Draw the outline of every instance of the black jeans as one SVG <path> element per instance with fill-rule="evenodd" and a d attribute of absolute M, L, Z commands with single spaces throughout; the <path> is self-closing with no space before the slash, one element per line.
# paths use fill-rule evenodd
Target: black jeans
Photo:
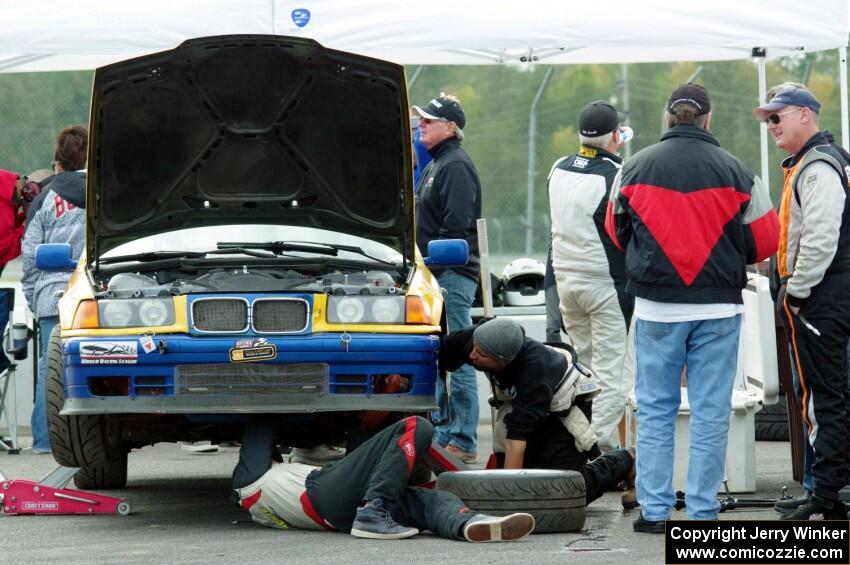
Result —
<path fill-rule="evenodd" d="M 838 500 L 838 492 L 848 481 L 848 417 L 850 413 L 850 396 L 847 385 L 848 365 L 848 339 L 850 335 L 850 274 L 828 275 L 814 288 L 796 316 L 784 304 L 780 305 L 783 312 L 782 320 L 788 333 L 792 356 L 799 378 L 799 391 L 798 396 L 809 442 L 814 451 L 812 469 L 815 496 L 831 501 Z M 809 326 L 802 321 L 801 317 L 805 319 Z"/>

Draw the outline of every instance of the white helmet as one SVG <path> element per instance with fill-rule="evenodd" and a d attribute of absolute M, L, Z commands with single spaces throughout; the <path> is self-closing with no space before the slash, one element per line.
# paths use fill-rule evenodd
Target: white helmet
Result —
<path fill-rule="evenodd" d="M 507 265 L 503 272 L 502 280 L 505 299 L 505 304 L 509 306 L 536 306 L 545 304 L 544 278 L 545 274 L 545 267 L 543 263 L 530 258 L 521 258 L 513 261 Z"/>

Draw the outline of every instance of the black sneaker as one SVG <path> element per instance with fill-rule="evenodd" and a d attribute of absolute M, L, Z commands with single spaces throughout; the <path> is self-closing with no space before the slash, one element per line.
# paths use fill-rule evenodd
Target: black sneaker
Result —
<path fill-rule="evenodd" d="M 796 510 L 801 506 L 809 501 L 809 494 L 805 494 L 799 497 L 780 500 L 774 505 L 774 509 L 779 513 L 783 515 L 788 514 Z"/>
<path fill-rule="evenodd" d="M 834 502 L 831 507 L 820 502 L 813 497 L 793 511 L 780 517 L 781 520 L 847 520 L 848 516 L 843 504 L 839 501 Z"/>
<path fill-rule="evenodd" d="M 642 513 L 637 517 L 633 523 L 633 531 L 640 533 L 665 534 L 666 528 L 665 521 L 661 520 L 657 521 L 650 520 L 646 520 Z"/>
<path fill-rule="evenodd" d="M 465 540 L 476 543 L 518 540 L 528 535 L 533 531 L 535 524 L 533 516 L 527 513 L 516 513 L 499 517 L 480 514 L 473 517 L 465 524 L 462 532 Z"/>
<path fill-rule="evenodd" d="M 394 520 L 384 505 L 382 498 L 376 498 L 358 509 L 350 532 L 352 536 L 360 538 L 393 540 L 408 538 L 419 534 L 419 529 L 401 525 Z"/>

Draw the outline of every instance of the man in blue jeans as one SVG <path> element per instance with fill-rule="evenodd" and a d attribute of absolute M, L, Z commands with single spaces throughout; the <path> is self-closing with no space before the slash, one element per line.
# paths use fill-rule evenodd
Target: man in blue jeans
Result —
<path fill-rule="evenodd" d="M 469 156 L 461 147 L 464 137 L 463 129 L 466 123 L 464 111 L 456 98 L 442 94 L 423 107 L 414 106 L 412 110 L 419 118 L 420 141 L 428 150 L 433 159 L 422 172 L 416 187 L 416 239 L 420 252 L 427 253 L 428 242 L 439 239 L 465 239 L 469 245 L 469 260 L 467 265 L 450 269 L 432 269 L 443 291 L 449 333 L 472 326 L 470 310 L 475 296 L 479 278 L 479 255 L 476 222 L 481 216 L 481 189 L 477 171 Z M 438 423 L 434 434 L 437 441 L 466 463 L 477 462 L 477 426 L 479 414 L 476 371 L 470 366 L 465 365 L 451 374 L 448 386 L 442 379 L 438 379 L 436 396 L 439 409 L 435 416 Z"/>
<path fill-rule="evenodd" d="M 668 101 L 666 118 L 669 128 L 660 142 L 637 153 L 625 166 L 612 188 L 605 227 L 615 244 L 625 251 L 628 280 L 626 291 L 635 296 L 635 391 L 637 403 L 637 498 L 642 510 L 632 527 L 638 532 L 663 534 L 676 498 L 672 485 L 674 454 L 674 426 L 680 403 L 682 372 L 687 367 L 687 390 L 690 407 L 690 445 L 686 492 L 688 518 L 702 520 L 716 519 L 720 508 L 716 498 L 723 476 L 743 299 L 741 291 L 746 284 L 746 266 L 771 256 L 778 249 L 779 221 L 763 184 L 741 161 L 720 148 L 709 128 L 712 110 L 707 89 L 689 82 L 676 88 Z"/>

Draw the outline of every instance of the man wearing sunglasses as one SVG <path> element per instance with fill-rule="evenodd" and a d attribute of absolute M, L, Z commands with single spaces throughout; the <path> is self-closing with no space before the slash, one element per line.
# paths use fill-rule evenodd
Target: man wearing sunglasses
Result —
<path fill-rule="evenodd" d="M 814 489 L 807 501 L 782 519 L 846 519 L 847 515 L 837 493 L 848 481 L 848 456 L 845 445 L 848 432 L 847 344 L 850 337 L 850 189 L 850 165 L 817 125 L 821 106 L 812 93 L 802 85 L 789 85 L 776 90 L 769 102 L 752 110 L 754 118 L 765 123 L 777 146 L 791 154 L 782 162 L 784 181 L 779 214 L 781 227 L 777 264 L 780 283 L 776 309 L 788 332 L 792 357 L 799 382 L 798 398 L 814 459 L 811 468 Z"/>
<path fill-rule="evenodd" d="M 477 290 L 479 277 L 479 254 L 476 222 L 482 216 L 481 189 L 477 171 L 470 157 L 462 148 L 466 118 L 460 103 L 455 97 L 442 93 L 426 105 L 412 107 L 413 114 L 419 117 L 420 141 L 433 159 L 422 172 L 416 187 L 416 240 L 420 251 L 426 253 L 428 241 L 440 239 L 465 239 L 469 246 L 469 261 L 465 266 L 448 269 L 432 269 L 444 293 L 448 328 L 450 332 L 470 327 L 472 323 L 470 310 Z M 472 367 L 464 366 L 452 373 L 449 383 L 450 395 L 444 380 L 438 378 L 436 395 L 439 408 L 435 436 L 438 442 L 466 463 L 477 462 L 477 427 L 479 415 L 476 372 Z"/>

